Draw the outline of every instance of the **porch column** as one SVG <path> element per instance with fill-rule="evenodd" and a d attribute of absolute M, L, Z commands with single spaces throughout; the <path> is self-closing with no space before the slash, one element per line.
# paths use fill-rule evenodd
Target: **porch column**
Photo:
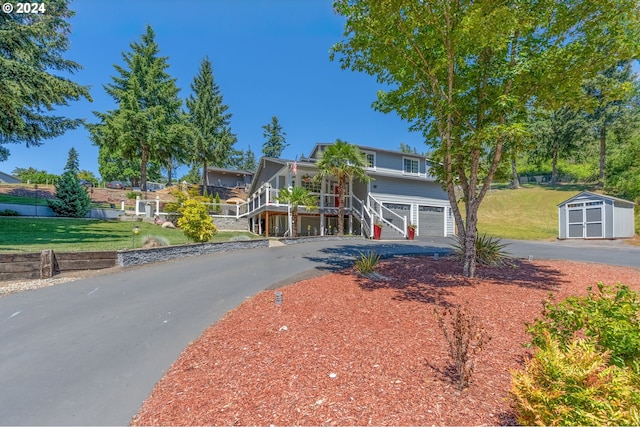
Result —
<path fill-rule="evenodd" d="M 324 236 L 325 226 L 325 216 L 324 212 L 325 200 L 325 183 L 326 179 L 324 177 L 321 182 L 320 193 L 320 236 Z"/>
<path fill-rule="evenodd" d="M 269 236 L 269 211 L 266 211 L 265 214 L 265 237 L 268 238 Z"/>
<path fill-rule="evenodd" d="M 348 187 L 349 194 L 348 199 L 348 203 L 347 207 L 349 208 L 349 220 L 348 224 L 349 230 L 349 234 L 353 235 L 353 184 L 352 180 L 349 180 L 349 189 Z"/>

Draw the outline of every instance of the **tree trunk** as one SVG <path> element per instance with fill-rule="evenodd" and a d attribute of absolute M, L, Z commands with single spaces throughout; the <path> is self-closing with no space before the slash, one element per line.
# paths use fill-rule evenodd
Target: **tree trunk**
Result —
<path fill-rule="evenodd" d="M 511 187 L 514 189 L 518 189 L 520 188 L 519 179 L 517 171 L 516 161 L 515 154 L 512 157 L 511 161 L 512 177 L 512 183 Z"/>
<path fill-rule="evenodd" d="M 338 215 L 338 236 L 344 236 L 344 207 L 346 196 L 345 198 L 345 193 L 346 181 L 344 177 L 340 177 L 338 184 L 338 198 L 339 202 Z"/>
<path fill-rule="evenodd" d="M 477 206 L 473 206 L 471 203 L 467 203 L 466 206 L 467 211 L 465 228 L 464 243 L 464 254 L 463 275 L 470 278 L 474 278 L 476 273 L 476 248 L 477 224 Z"/>
<path fill-rule="evenodd" d="M 140 188 L 141 192 L 146 193 L 147 189 L 147 166 L 149 155 L 149 149 L 148 145 L 144 144 L 142 145 L 141 162 L 141 177 Z"/>
<path fill-rule="evenodd" d="M 558 150 L 554 149 L 552 157 L 552 169 L 551 184 L 556 186 L 558 178 L 557 168 L 558 154 Z"/>
<path fill-rule="evenodd" d="M 205 194 L 207 190 L 208 181 L 207 168 L 207 162 L 205 159 L 203 163 L 202 180 L 203 190 L 203 194 Z"/>
<path fill-rule="evenodd" d="M 600 130 L 600 148 L 599 171 L 599 179 L 598 186 L 604 186 L 605 173 L 606 163 L 606 127 L 602 126 Z"/>
<path fill-rule="evenodd" d="M 290 233 L 291 237 L 297 237 L 297 228 L 298 212 L 297 205 L 292 211 L 292 228 Z"/>

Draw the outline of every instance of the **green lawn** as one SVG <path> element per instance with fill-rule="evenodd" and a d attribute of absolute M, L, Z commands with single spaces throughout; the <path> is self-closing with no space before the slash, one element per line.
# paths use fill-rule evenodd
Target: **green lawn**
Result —
<path fill-rule="evenodd" d="M 89 251 L 130 249 L 134 247 L 141 247 L 147 236 L 156 236 L 166 239 L 170 245 L 176 245 L 190 243 L 181 230 L 177 229 L 164 229 L 157 225 L 145 222 L 113 221 L 55 218 L 36 218 L 0 217 L 0 253 L 31 252 L 37 252 L 46 249 L 52 249 L 56 251 Z M 246 232 L 220 232 L 210 241 L 215 242 L 226 241 L 239 236 L 247 236 L 239 238 L 256 238 L 253 234 Z M 139 234 L 135 237 L 132 230 L 137 225 L 140 229 Z"/>
<path fill-rule="evenodd" d="M 506 188 L 494 189 L 488 192 L 479 209 L 478 216 L 478 231 L 496 237 L 513 239 L 546 240 L 556 239 L 558 235 L 558 204 L 582 191 L 593 191 L 592 187 L 584 185 L 569 185 L 547 186 L 526 185 L 522 188 L 515 190 Z M 636 230 L 640 222 L 640 209 L 636 208 Z"/>

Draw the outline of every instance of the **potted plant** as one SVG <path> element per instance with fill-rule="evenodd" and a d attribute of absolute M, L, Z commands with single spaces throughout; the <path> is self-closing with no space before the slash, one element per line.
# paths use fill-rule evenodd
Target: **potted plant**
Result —
<path fill-rule="evenodd" d="M 375 223 L 374 224 L 374 239 L 376 240 L 380 240 L 383 224 L 382 222 L 377 222 Z"/>
<path fill-rule="evenodd" d="M 410 240 L 414 240 L 415 236 L 415 231 L 417 227 L 415 224 L 410 224 L 408 225 L 407 226 L 407 239 Z"/>

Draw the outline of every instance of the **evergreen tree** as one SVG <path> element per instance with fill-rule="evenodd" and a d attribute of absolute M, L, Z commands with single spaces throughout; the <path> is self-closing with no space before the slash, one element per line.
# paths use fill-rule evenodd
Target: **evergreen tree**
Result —
<path fill-rule="evenodd" d="M 79 171 L 79 157 L 78 153 L 74 147 L 72 147 L 69 152 L 67 162 L 65 166 L 64 170 L 67 171 L 73 172 L 77 174 Z"/>
<path fill-rule="evenodd" d="M 45 9 L 36 14 L 0 13 L 0 161 L 6 160 L 10 151 L 1 145 L 9 143 L 25 143 L 27 147 L 41 145 L 43 140 L 59 136 L 69 129 L 73 129 L 81 125 L 82 121 L 48 113 L 57 107 L 82 98 L 91 100 L 88 87 L 77 84 L 56 72 L 72 74 L 82 68 L 79 64 L 66 59 L 62 56 L 69 47 L 68 35 L 71 27 L 67 21 L 74 13 L 68 9 L 69 0 L 51 0 L 39 4 Z"/>
<path fill-rule="evenodd" d="M 256 161 L 255 156 L 250 146 L 249 146 L 247 150 L 244 154 L 244 161 L 242 167 L 243 170 L 250 171 L 255 171 L 256 169 Z"/>
<path fill-rule="evenodd" d="M 190 129 L 188 136 L 191 148 L 190 155 L 191 163 L 195 166 L 202 166 L 202 184 L 206 189 L 208 176 L 206 172 L 207 166 L 224 167 L 228 166 L 232 161 L 233 147 L 237 139 L 235 134 L 231 133 L 230 124 L 231 114 L 227 112 L 229 107 L 223 103 L 223 98 L 219 86 L 215 83 L 212 64 L 206 56 L 201 62 L 199 70 L 191 85 L 192 93 L 186 101 L 188 110 Z"/>
<path fill-rule="evenodd" d="M 78 154 L 74 148 L 69 151 L 67 163 L 66 162 L 65 171 L 55 186 L 57 199 L 48 200 L 48 205 L 56 215 L 65 217 L 84 218 L 90 209 L 91 199 L 87 192 L 86 188 L 80 184 L 77 174 L 79 170 L 78 158 Z"/>
<path fill-rule="evenodd" d="M 605 176 L 607 149 L 607 140 L 610 132 L 614 131 L 619 135 L 623 133 L 625 142 L 630 137 L 633 120 L 632 116 L 637 115 L 638 95 L 638 84 L 635 80 L 636 76 L 632 74 L 630 61 L 624 61 L 619 64 L 610 68 L 587 81 L 584 87 L 586 98 L 586 106 L 589 110 L 587 118 L 591 125 L 594 137 L 599 146 L 599 184 L 603 185 L 605 181 Z"/>
<path fill-rule="evenodd" d="M 262 148 L 263 156 L 270 157 L 279 158 L 284 150 L 288 145 L 285 138 L 286 134 L 282 129 L 283 129 L 279 122 L 277 117 L 273 116 L 270 124 L 262 126 L 264 130 L 263 135 L 267 139 Z"/>
<path fill-rule="evenodd" d="M 113 65 L 119 75 L 112 78 L 114 82 L 105 86 L 105 91 L 118 103 L 118 108 L 105 113 L 93 112 L 100 119 L 100 123 L 89 126 L 92 140 L 102 149 L 108 149 L 112 153 L 116 153 L 124 159 L 133 162 L 139 159 L 140 185 L 142 191 L 146 191 L 149 164 L 154 164 L 158 167 L 166 162 L 171 156 L 172 152 L 182 146 L 182 141 L 185 128 L 181 120 L 181 101 L 178 97 L 179 90 L 176 85 L 176 79 L 171 77 L 166 71 L 169 66 L 166 57 L 159 56 L 159 48 L 155 41 L 155 35 L 151 27 L 147 26 L 140 43 L 131 43 L 131 52 L 122 53 L 125 66 Z"/>

